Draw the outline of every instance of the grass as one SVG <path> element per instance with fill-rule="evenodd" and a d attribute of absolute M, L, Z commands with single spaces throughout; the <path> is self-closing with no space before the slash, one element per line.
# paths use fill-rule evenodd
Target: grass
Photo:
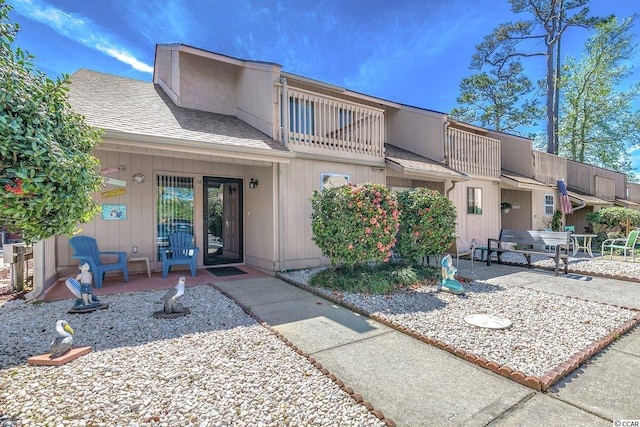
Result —
<path fill-rule="evenodd" d="M 311 277 L 310 282 L 313 286 L 319 286 L 333 290 L 358 293 L 388 294 L 401 288 L 405 288 L 427 280 L 433 280 L 439 277 L 440 271 L 433 266 L 409 265 L 394 263 L 387 263 L 370 266 L 340 267 L 328 268 L 317 273 Z"/>

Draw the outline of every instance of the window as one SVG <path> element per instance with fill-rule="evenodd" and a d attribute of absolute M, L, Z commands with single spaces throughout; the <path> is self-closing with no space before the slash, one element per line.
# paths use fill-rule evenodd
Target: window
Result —
<path fill-rule="evenodd" d="M 544 212 L 545 216 L 553 216 L 555 208 L 554 197 L 554 195 L 550 194 L 545 194 L 544 199 Z"/>
<path fill-rule="evenodd" d="M 467 212 L 470 214 L 482 214 L 482 188 L 468 187 L 468 207 Z"/>
<path fill-rule="evenodd" d="M 341 186 L 349 183 L 350 178 L 349 175 L 336 174 L 328 173 L 321 173 L 321 189 L 324 189 Z"/>
<path fill-rule="evenodd" d="M 183 231 L 193 235 L 194 233 L 193 225 L 194 213 L 194 198 L 193 179 L 190 177 L 158 176 L 157 181 L 158 196 L 157 205 L 157 250 L 158 248 L 157 261 L 161 260 L 161 251 L 169 245 L 168 236 L 173 233 Z"/>

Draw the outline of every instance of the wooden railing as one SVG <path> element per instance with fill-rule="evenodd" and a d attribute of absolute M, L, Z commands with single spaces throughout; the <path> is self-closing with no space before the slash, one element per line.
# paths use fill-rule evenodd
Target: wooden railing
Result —
<path fill-rule="evenodd" d="M 384 111 L 379 109 L 295 88 L 278 86 L 278 98 L 284 105 L 279 106 L 280 119 L 283 141 L 292 151 L 309 152 L 318 154 L 341 155 L 345 152 L 360 156 L 384 157 Z"/>
<path fill-rule="evenodd" d="M 495 139 L 448 127 L 445 144 L 445 153 L 447 165 L 456 170 L 472 175 L 495 177 L 499 177 L 501 172 L 500 151 L 500 141 Z"/>

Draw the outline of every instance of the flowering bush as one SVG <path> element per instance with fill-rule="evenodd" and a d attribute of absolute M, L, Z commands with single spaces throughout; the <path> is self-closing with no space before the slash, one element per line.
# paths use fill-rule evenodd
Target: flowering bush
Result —
<path fill-rule="evenodd" d="M 13 44 L 19 27 L 10 22 L 8 14 L 12 7 L 0 0 L 0 224 L 11 230 L 20 230 L 26 243 L 56 235 L 73 234 L 78 228 L 79 224 L 91 221 L 98 210 L 91 193 L 99 190 L 103 180 L 100 174 L 98 160 L 90 153 L 101 141 L 101 132 L 85 123 L 84 118 L 73 112 L 67 98 L 68 76 L 63 76 L 53 80 L 33 66 L 32 57 Z"/>
<path fill-rule="evenodd" d="M 421 256 L 442 253 L 450 246 L 455 234 L 457 213 L 454 205 L 449 199 L 435 190 L 424 188 L 415 188 L 397 194 L 398 206 L 402 213 L 400 228 L 397 237 L 395 252 L 404 260 L 409 261 Z"/>
<path fill-rule="evenodd" d="M 396 240 L 395 236 L 399 226 L 399 212 L 395 198 L 384 185 L 369 183 L 357 185 L 350 184 L 314 192 L 311 201 L 313 210 L 312 215 L 312 224 L 313 240 L 334 265 L 339 264 L 350 266 L 371 261 L 388 262 Z"/>

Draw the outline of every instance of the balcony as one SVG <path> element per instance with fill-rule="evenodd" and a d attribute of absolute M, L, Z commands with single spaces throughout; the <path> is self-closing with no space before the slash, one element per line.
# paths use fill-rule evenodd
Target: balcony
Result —
<path fill-rule="evenodd" d="M 279 107 L 279 116 L 283 140 L 292 151 L 323 155 L 359 158 L 357 159 L 380 160 L 384 155 L 384 110 L 295 88 L 284 86 L 278 86 L 278 100 L 287 100 Z"/>
<path fill-rule="evenodd" d="M 458 171 L 471 175 L 493 177 L 499 177 L 501 172 L 500 151 L 500 141 L 496 139 L 491 138 L 454 128 L 448 127 L 446 132 L 445 151 L 448 166 Z"/>

